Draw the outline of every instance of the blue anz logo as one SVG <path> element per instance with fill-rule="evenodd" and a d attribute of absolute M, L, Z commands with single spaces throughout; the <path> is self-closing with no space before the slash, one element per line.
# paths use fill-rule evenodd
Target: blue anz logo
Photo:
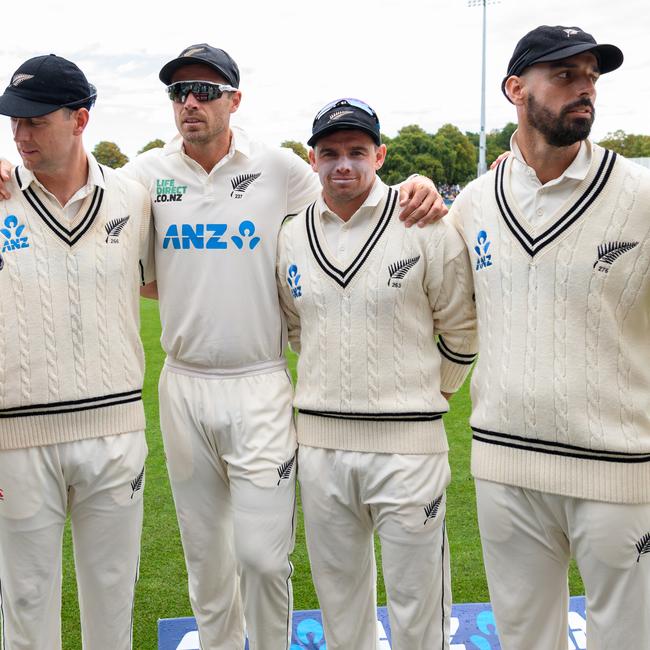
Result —
<path fill-rule="evenodd" d="M 477 271 L 487 267 L 492 266 L 492 255 L 488 253 L 491 243 L 488 239 L 487 231 L 481 230 L 477 236 L 477 241 L 478 245 L 474 247 L 474 249 L 478 257 L 476 263 L 475 270 Z"/>
<path fill-rule="evenodd" d="M 261 238 L 255 235 L 256 228 L 254 223 L 248 219 L 240 223 L 238 227 L 238 234 L 228 237 L 228 224 L 171 224 L 168 228 L 163 239 L 162 249 L 187 250 L 191 249 L 204 250 L 226 250 L 231 242 L 239 250 L 246 248 L 253 250 L 260 244 Z"/>
<path fill-rule="evenodd" d="M 302 289 L 300 283 L 301 276 L 298 272 L 297 265 L 291 264 L 288 270 L 287 282 L 291 290 L 291 294 L 294 299 L 296 299 L 302 296 Z"/>
<path fill-rule="evenodd" d="M 0 232 L 5 238 L 1 251 L 3 253 L 29 247 L 28 238 L 22 234 L 25 228 L 25 224 L 19 224 L 17 217 L 14 215 L 8 215 L 4 221 L 4 227 L 0 228 Z"/>
<path fill-rule="evenodd" d="M 246 220 L 239 225 L 239 236 L 237 235 L 232 236 L 231 239 L 237 248 L 241 250 L 245 247 L 246 241 L 248 242 L 248 247 L 252 250 L 261 242 L 260 237 L 254 236 L 255 230 L 255 226 L 253 222 Z"/>

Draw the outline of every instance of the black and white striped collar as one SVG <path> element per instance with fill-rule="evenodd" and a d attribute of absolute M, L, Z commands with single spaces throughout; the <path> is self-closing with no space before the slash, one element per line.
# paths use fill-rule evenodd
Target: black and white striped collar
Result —
<path fill-rule="evenodd" d="M 617 154 L 606 149 L 594 148 L 592 164 L 589 172 L 574 195 L 569 209 L 564 212 L 539 234 L 534 234 L 514 202 L 510 190 L 508 180 L 512 165 L 512 160 L 506 159 L 497 168 L 495 176 L 495 189 L 496 201 L 501 215 L 509 230 L 528 255 L 533 257 L 557 240 L 580 219 L 597 198 L 606 185 L 615 164 Z"/>
<path fill-rule="evenodd" d="M 14 172 L 16 181 L 27 201 L 51 231 L 65 243 L 72 247 L 77 243 L 92 226 L 101 207 L 105 189 L 105 182 L 104 173 L 101 166 L 89 155 L 89 180 L 93 179 L 94 190 L 87 210 L 77 225 L 69 229 L 66 225 L 62 224 L 36 193 L 35 188 L 43 188 L 32 173 L 21 166 L 15 168 Z"/>
<path fill-rule="evenodd" d="M 323 271 L 343 288 L 348 286 L 362 266 L 386 230 L 397 207 L 398 192 L 389 186 L 382 208 L 381 203 L 377 209 L 382 209 L 380 218 L 358 253 L 346 268 L 340 268 L 338 264 L 327 255 L 324 237 L 314 203 L 307 208 L 306 215 L 306 225 L 309 244 L 314 257 Z"/>

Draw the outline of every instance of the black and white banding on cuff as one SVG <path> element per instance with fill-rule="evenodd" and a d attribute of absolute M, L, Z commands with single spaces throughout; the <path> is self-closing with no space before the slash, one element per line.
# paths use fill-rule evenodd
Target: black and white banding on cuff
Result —
<path fill-rule="evenodd" d="M 478 354 L 464 354 L 451 350 L 445 342 L 442 336 L 439 336 L 437 347 L 442 356 L 452 362 L 463 365 L 471 365 L 475 360 Z"/>

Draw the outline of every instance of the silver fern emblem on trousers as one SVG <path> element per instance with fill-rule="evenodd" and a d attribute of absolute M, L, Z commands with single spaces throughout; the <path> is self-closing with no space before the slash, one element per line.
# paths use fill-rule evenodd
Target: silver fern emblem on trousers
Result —
<path fill-rule="evenodd" d="M 620 256 L 636 247 L 639 242 L 622 242 L 616 241 L 599 245 L 597 250 L 598 254 L 598 258 L 592 267 L 597 268 L 599 272 L 608 273 L 611 266 Z"/>
<path fill-rule="evenodd" d="M 136 478 L 131 482 L 131 486 L 132 490 L 131 499 L 133 499 L 135 492 L 142 489 L 144 479 L 145 467 L 143 466 L 142 470 Z"/>
<path fill-rule="evenodd" d="M 424 507 L 425 516 L 426 516 L 424 523 L 425 526 L 429 520 L 435 519 L 438 513 L 444 494 L 439 497 L 435 499 Z"/>
<path fill-rule="evenodd" d="M 638 553 L 637 562 L 638 563 L 642 555 L 650 553 L 650 531 L 640 539 L 636 544 L 636 548 Z"/>
<path fill-rule="evenodd" d="M 119 219 L 114 219 L 106 223 L 105 228 L 107 234 L 106 243 L 110 243 L 112 244 L 119 243 L 119 236 L 130 217 L 129 216 Z"/>
<path fill-rule="evenodd" d="M 296 457 L 295 453 L 294 456 L 284 463 L 283 463 L 277 468 L 277 472 L 279 476 L 277 484 L 279 486 L 282 480 L 289 480 L 292 470 Z"/>
<path fill-rule="evenodd" d="M 388 286 L 396 287 L 397 288 L 401 287 L 401 282 L 409 271 L 420 259 L 420 255 L 397 262 L 390 265 L 388 269 L 389 275 Z"/>

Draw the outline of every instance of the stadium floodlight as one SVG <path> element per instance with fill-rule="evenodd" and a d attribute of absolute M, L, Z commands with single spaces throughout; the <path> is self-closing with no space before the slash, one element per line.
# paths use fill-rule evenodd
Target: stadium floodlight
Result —
<path fill-rule="evenodd" d="M 492 4 L 496 4 L 501 0 L 467 0 L 467 6 L 470 7 L 482 6 L 483 10 L 482 35 L 482 77 L 481 100 L 481 114 L 479 144 L 479 159 L 477 169 L 477 177 L 483 174 L 487 171 L 486 154 L 485 110 L 486 64 L 486 31 L 487 5 Z"/>

